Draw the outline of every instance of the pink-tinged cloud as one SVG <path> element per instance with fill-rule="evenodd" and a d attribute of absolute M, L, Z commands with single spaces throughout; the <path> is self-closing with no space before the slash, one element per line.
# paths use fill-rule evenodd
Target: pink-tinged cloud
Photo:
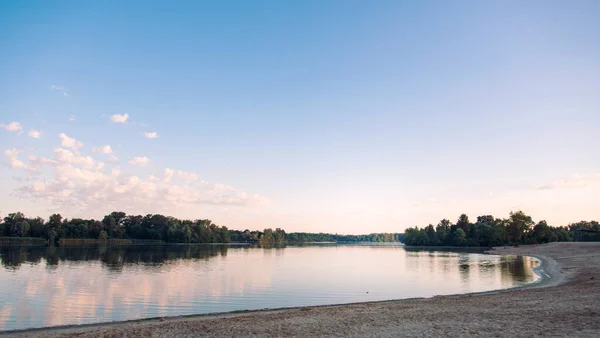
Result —
<path fill-rule="evenodd" d="M 72 149 L 73 150 L 77 150 L 85 145 L 81 142 L 73 138 L 69 137 L 66 134 L 62 133 L 58 135 L 61 141 L 61 146 Z"/>
<path fill-rule="evenodd" d="M 22 125 L 18 122 L 14 121 L 7 124 L 0 124 L 0 128 L 1 127 L 7 131 L 12 132 L 21 132 L 23 129 Z"/>
<path fill-rule="evenodd" d="M 16 169 L 23 169 L 34 174 L 20 180 L 28 183 L 17 190 L 21 197 L 44 202 L 57 207 L 85 214 L 127 209 L 132 212 L 141 213 L 171 212 L 175 209 L 205 204 L 247 206 L 263 206 L 269 203 L 268 199 L 260 195 L 248 193 L 224 184 L 212 184 L 199 178 L 196 173 L 168 168 L 163 169 L 157 174 L 151 174 L 144 177 L 131 174 L 117 167 L 107 167 L 104 163 L 78 151 L 84 143 L 61 133 L 61 147 L 54 148 L 51 159 L 30 154 L 25 161 L 18 157 L 23 151 L 16 149 L 8 149 L 3 152 L 10 167 Z M 148 157 L 134 157 L 128 163 L 138 166 L 148 165 L 149 161 Z M 109 153 L 107 146 L 95 150 L 103 153 Z"/>

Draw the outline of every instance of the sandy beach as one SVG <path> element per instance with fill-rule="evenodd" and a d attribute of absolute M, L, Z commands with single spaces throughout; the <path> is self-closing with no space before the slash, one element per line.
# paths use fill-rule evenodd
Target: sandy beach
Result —
<path fill-rule="evenodd" d="M 486 293 L 435 297 L 431 298 L 354 304 L 344 305 L 243 312 L 209 315 L 163 318 L 92 325 L 40 329 L 10 333 L 5 336 L 22 337 L 193 337 L 201 336 L 222 337 L 257 336 L 315 336 L 374 337 L 479 336 L 512 337 L 559 336 L 600 337 L 600 243 L 553 243 L 544 245 L 498 248 L 491 250 L 490 254 L 510 254 L 535 256 L 541 260 L 545 275 L 542 281 L 528 287 Z"/>

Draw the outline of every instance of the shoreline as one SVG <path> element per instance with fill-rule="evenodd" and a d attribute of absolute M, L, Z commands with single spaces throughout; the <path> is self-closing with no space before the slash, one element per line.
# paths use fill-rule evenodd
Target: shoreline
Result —
<path fill-rule="evenodd" d="M 540 260 L 540 265 L 532 270 L 540 268 L 546 276 L 538 274 L 539 280 L 529 283 L 512 287 L 492 290 L 466 293 L 460 293 L 444 295 L 436 295 L 429 297 L 420 297 L 349 303 L 331 304 L 304 306 L 297 306 L 273 308 L 238 310 L 223 312 L 216 312 L 200 314 L 195 314 L 142 318 L 119 321 L 79 324 L 71 324 L 45 327 L 21 329 L 6 331 L 0 331 L 0 336 L 10 336 L 14 334 L 33 333 L 37 331 L 49 331 L 75 329 L 89 329 L 105 327 L 109 327 L 113 325 L 132 324 L 142 324 L 145 322 L 167 321 L 214 317 L 215 318 L 227 318 L 231 316 L 258 313 L 270 313 L 292 311 L 309 311 L 312 309 L 335 307 L 341 307 L 366 304 L 374 304 L 432 299 L 438 297 L 445 297 L 468 296 L 503 293 L 526 288 L 544 287 L 550 282 L 558 280 L 559 282 L 564 279 L 554 274 L 545 273 L 543 266 L 552 258 L 544 257 L 528 256 Z M 485 252 L 485 254 L 496 255 L 494 254 Z"/>
<path fill-rule="evenodd" d="M 493 290 L 488 292 L 508 292 L 516 289 L 533 288 L 540 288 L 553 286 L 557 286 L 566 282 L 565 277 L 560 270 L 559 265 L 553 258 L 542 255 L 519 255 L 521 256 L 525 256 L 533 258 L 539 261 L 539 265 L 531 270 L 540 278 L 538 280 L 527 284 L 504 289 Z M 490 252 L 492 249 L 485 252 L 485 254 L 496 255 L 498 254 Z"/>
<path fill-rule="evenodd" d="M 170 327 L 166 331 L 162 330 L 158 335 L 207 335 L 211 336 L 248 335 L 270 336 L 275 335 L 340 335 L 334 331 L 323 329 L 313 332 L 305 332 L 308 328 L 299 326 L 287 333 L 282 331 L 281 322 L 276 329 L 264 331 L 260 326 L 262 320 L 284 322 L 288 319 L 310 321 L 326 315 L 330 317 L 332 312 L 336 314 L 339 320 L 359 314 L 364 315 L 361 310 L 372 308 L 381 310 L 401 309 L 420 307 L 434 311 L 445 308 L 446 303 L 484 301 L 471 309 L 485 310 L 489 298 L 512 299 L 518 301 L 522 298 L 520 294 L 544 292 L 551 289 L 563 289 L 572 282 L 577 273 L 574 269 L 586 269 L 588 265 L 597 266 L 590 262 L 585 262 L 585 258 L 592 258 L 600 263 L 600 243 L 572 243 L 558 244 L 554 243 L 545 245 L 523 246 L 516 248 L 494 248 L 484 253 L 494 255 L 511 255 L 532 256 L 541 262 L 533 271 L 539 276 L 539 280 L 528 284 L 505 289 L 500 289 L 474 293 L 403 299 L 315 306 L 233 311 L 231 312 L 148 318 L 125 321 L 59 326 L 0 332 L 0 336 L 32 337 L 45 336 L 68 336 L 141 335 L 154 334 L 157 328 Z M 375 311 L 371 316 L 359 316 L 354 324 L 354 330 L 348 335 L 379 335 L 378 330 L 366 332 L 359 329 L 377 318 L 379 311 Z M 566 252 L 580 254 L 582 250 L 587 251 L 585 255 L 577 255 L 565 258 L 575 258 L 576 263 L 582 261 L 583 265 L 571 266 L 573 262 L 560 262 Z M 250 320 L 254 324 L 247 327 L 240 327 L 233 333 L 229 327 L 233 320 L 237 322 Z M 389 331 L 391 322 L 384 334 L 398 335 L 400 331 Z M 596 301 L 593 314 L 600 313 L 600 307 Z M 598 299 L 593 289 L 587 299 Z M 594 334 L 600 334 L 600 324 L 596 324 Z M 443 334 L 461 334 L 451 329 Z M 520 312 L 527 311 L 516 307 L 509 310 Z M 409 327 L 415 325 L 408 320 L 405 324 Z M 583 308 L 590 309 L 588 304 Z M 402 316 L 402 312 L 394 314 Z M 431 321 L 427 327 L 431 329 Z M 547 303 L 553 299 L 546 299 Z M 512 335 L 519 333 L 506 333 Z M 391 325 L 394 328 L 402 328 Z"/>
<path fill-rule="evenodd" d="M 276 312 L 295 310 L 307 311 L 311 309 L 315 309 L 329 307 L 341 307 L 353 305 L 382 303 L 432 299 L 438 297 L 465 296 L 469 296 L 502 293 L 520 289 L 544 287 L 550 285 L 557 285 L 564 281 L 559 271 L 553 270 L 549 271 L 545 270 L 552 264 L 557 264 L 552 258 L 542 256 L 526 255 L 539 260 L 539 266 L 532 269 L 534 273 L 538 275 L 539 279 L 533 282 L 521 285 L 498 289 L 465 293 L 460 293 L 441 295 L 435 295 L 428 297 L 421 297 L 381 300 L 377 301 L 358 302 L 304 306 L 297 306 L 273 308 L 238 310 L 223 312 L 216 312 L 200 314 L 193 314 L 142 318 L 118 321 L 78 324 L 71 324 L 43 327 L 21 329 L 6 331 L 0 331 L 0 336 L 13 334 L 28 333 L 34 333 L 35 331 L 60 330 L 79 328 L 89 328 L 104 327 L 114 325 L 141 323 L 148 321 L 157 321 L 214 317 L 225 317 L 231 315 Z M 490 251 L 494 248 L 489 248 L 481 252 L 490 255 L 498 255 Z"/>

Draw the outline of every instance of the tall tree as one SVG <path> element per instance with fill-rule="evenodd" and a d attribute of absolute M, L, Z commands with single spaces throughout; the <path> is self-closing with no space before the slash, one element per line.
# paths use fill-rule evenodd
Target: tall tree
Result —
<path fill-rule="evenodd" d="M 260 245 L 262 246 L 269 247 L 274 245 L 274 241 L 273 230 L 269 228 L 265 229 L 264 229 L 263 233 L 260 237 Z"/>
<path fill-rule="evenodd" d="M 18 232 L 20 231 L 22 224 L 25 220 L 24 214 L 20 212 L 12 213 L 7 215 L 4 219 L 3 236 L 19 236 Z"/>
<path fill-rule="evenodd" d="M 425 229 L 426 235 L 427 233 L 428 241 L 429 245 L 437 245 L 439 244 L 435 229 L 434 228 L 432 224 L 429 224 Z"/>
<path fill-rule="evenodd" d="M 521 244 L 522 242 L 523 235 L 530 230 L 534 222 L 531 217 L 527 215 L 522 211 L 515 212 L 510 213 L 508 229 L 509 239 L 513 244 Z"/>
<path fill-rule="evenodd" d="M 545 220 L 543 220 L 534 225 L 532 233 L 533 233 L 534 241 L 537 243 L 547 243 L 551 240 L 551 236 L 552 232 L 550 227 Z"/>
<path fill-rule="evenodd" d="M 455 245 L 460 246 L 464 246 L 467 242 L 466 234 L 465 233 L 462 228 L 457 228 L 454 233 L 453 236 L 453 240 Z"/>
<path fill-rule="evenodd" d="M 53 246 L 58 238 L 63 237 L 64 233 L 62 221 L 62 216 L 59 214 L 52 214 L 49 218 L 46 228 L 47 228 L 47 232 L 46 236 L 50 244 Z"/>
<path fill-rule="evenodd" d="M 436 227 L 436 233 L 440 244 L 445 245 L 451 245 L 452 240 L 451 236 L 452 226 L 451 222 L 447 219 L 442 219 L 438 224 Z"/>
<path fill-rule="evenodd" d="M 462 229 L 465 234 L 469 233 L 470 224 L 468 216 L 465 214 L 461 214 L 458 220 L 457 219 L 456 227 Z"/>

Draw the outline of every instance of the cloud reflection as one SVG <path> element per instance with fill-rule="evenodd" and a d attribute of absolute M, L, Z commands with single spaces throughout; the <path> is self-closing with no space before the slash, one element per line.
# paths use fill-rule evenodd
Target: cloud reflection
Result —
<path fill-rule="evenodd" d="M 288 247 L 281 249 L 262 249 L 242 247 L 210 246 L 142 246 L 99 248 L 14 248 L 0 247 L 0 255 L 3 267 L 0 271 L 0 297 L 2 304 L 0 315 L 0 329 L 8 329 L 98 322 L 159 316 L 214 312 L 271 307 L 298 306 L 419 297 L 503 288 L 535 280 L 530 268 L 533 263 L 526 257 L 507 257 L 435 251 L 406 251 L 401 247 L 364 247 L 348 246 Z"/>

